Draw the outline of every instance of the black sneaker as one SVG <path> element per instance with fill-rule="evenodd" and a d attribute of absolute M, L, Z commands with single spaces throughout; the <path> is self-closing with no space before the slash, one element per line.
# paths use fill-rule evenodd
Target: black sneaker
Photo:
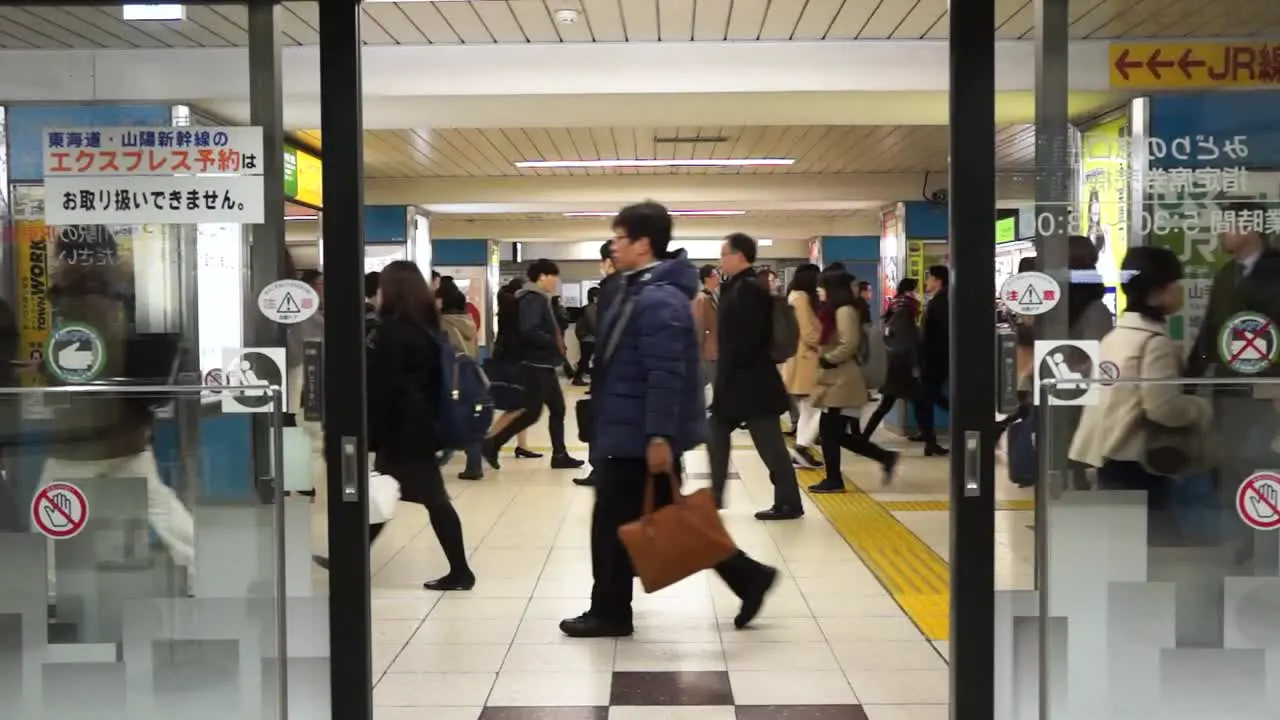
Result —
<path fill-rule="evenodd" d="M 935 442 L 927 444 L 924 450 L 924 454 L 926 457 L 933 456 L 947 456 L 950 451 L 946 448 L 941 446 Z"/>
<path fill-rule="evenodd" d="M 777 506 L 755 513 L 755 518 L 762 521 L 775 521 L 797 519 L 803 517 L 804 513 L 803 509 L 799 507 Z"/>
<path fill-rule="evenodd" d="M 778 574 L 777 568 L 763 566 L 764 572 L 746 596 L 742 598 L 742 604 L 739 612 L 734 619 L 735 628 L 743 629 L 753 620 L 762 608 L 764 600 L 776 581 Z"/>
<path fill-rule="evenodd" d="M 600 618 L 589 613 L 585 613 L 577 617 L 564 620 L 559 624 L 559 628 L 566 636 L 574 638 L 594 638 L 627 637 L 634 633 L 634 628 L 631 622 L 612 621 Z"/>
<path fill-rule="evenodd" d="M 483 479 L 483 470 L 472 470 L 468 469 L 462 471 L 457 475 L 458 479 L 462 480 L 475 481 Z"/>
<path fill-rule="evenodd" d="M 551 463 L 551 469 L 577 469 L 585 466 L 585 461 L 574 458 L 566 454 L 558 454 L 552 456 Z"/>
<path fill-rule="evenodd" d="M 537 459 L 543 457 L 543 454 L 536 452 L 517 446 L 514 452 L 515 457 L 522 459 Z"/>
<path fill-rule="evenodd" d="M 900 458 L 900 453 L 896 452 L 891 452 L 882 465 L 883 472 L 882 477 L 882 483 L 885 487 L 893 483 L 894 477 L 894 472 Z"/>
<path fill-rule="evenodd" d="M 572 482 L 576 485 L 582 487 L 591 487 L 595 485 L 595 472 L 593 470 L 585 476 L 578 478 L 574 478 Z"/>
<path fill-rule="evenodd" d="M 798 467 L 805 469 L 818 469 L 824 466 L 822 460 L 815 455 L 813 449 L 807 446 L 796 445 L 792 451 L 793 463 Z"/>

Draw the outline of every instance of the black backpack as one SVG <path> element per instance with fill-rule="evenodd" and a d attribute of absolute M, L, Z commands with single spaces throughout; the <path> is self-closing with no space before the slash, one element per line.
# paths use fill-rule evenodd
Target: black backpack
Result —
<path fill-rule="evenodd" d="M 498 295 L 497 335 L 495 339 L 494 358 L 504 362 L 520 362 L 523 358 L 523 350 L 519 327 L 519 299 L 512 293 L 502 293 Z"/>
<path fill-rule="evenodd" d="M 775 364 L 783 363 L 795 355 L 797 350 L 800 336 L 798 322 L 794 310 L 785 298 L 775 296 L 771 296 L 772 306 L 770 349 L 770 357 Z"/>

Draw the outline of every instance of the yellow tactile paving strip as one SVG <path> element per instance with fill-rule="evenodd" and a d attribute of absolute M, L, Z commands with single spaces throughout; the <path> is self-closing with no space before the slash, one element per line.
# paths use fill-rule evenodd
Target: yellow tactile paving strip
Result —
<path fill-rule="evenodd" d="M 838 494 L 806 493 L 923 634 L 931 640 L 949 640 L 949 568 L 942 558 L 892 515 L 887 503 L 878 502 L 854 484 L 846 480 L 847 492 Z M 803 488 L 821 479 L 821 471 L 797 471 L 797 477 Z"/>
<path fill-rule="evenodd" d="M 887 500 L 878 502 L 881 506 L 891 512 L 950 511 L 950 504 L 948 500 Z M 1034 500 L 1007 500 L 1005 501 L 997 501 L 995 509 L 1003 511 L 1027 511 L 1034 510 Z"/>

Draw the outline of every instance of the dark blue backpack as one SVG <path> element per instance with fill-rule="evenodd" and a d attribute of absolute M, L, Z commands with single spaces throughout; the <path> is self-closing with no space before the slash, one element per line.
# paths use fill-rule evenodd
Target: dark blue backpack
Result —
<path fill-rule="evenodd" d="M 465 353 L 458 351 L 439 333 L 431 337 L 436 344 L 442 376 L 440 394 L 434 407 L 436 440 L 441 450 L 462 450 L 484 439 L 492 425 L 494 410 L 487 377 L 477 362 Z"/>
<path fill-rule="evenodd" d="M 1034 486 L 1038 475 L 1038 467 L 1036 437 L 1037 410 L 1033 405 L 1024 417 L 1010 424 L 1007 430 L 1007 463 L 1009 478 L 1020 487 Z"/>

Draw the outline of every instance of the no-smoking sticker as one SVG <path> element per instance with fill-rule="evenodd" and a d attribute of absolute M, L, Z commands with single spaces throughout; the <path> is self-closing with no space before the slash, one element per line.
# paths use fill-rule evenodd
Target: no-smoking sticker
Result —
<path fill-rule="evenodd" d="M 31 515 L 34 526 L 41 534 L 54 539 L 67 539 L 78 535 L 84 528 L 89 515 L 89 508 L 86 498 L 79 488 L 69 483 L 56 482 L 39 489 L 32 502 Z"/>
<path fill-rule="evenodd" d="M 1257 530 L 1274 530 L 1280 527 L 1280 474 L 1269 471 L 1261 471 L 1253 474 L 1244 481 L 1237 493 L 1236 504 L 1239 515 L 1246 525 Z"/>

